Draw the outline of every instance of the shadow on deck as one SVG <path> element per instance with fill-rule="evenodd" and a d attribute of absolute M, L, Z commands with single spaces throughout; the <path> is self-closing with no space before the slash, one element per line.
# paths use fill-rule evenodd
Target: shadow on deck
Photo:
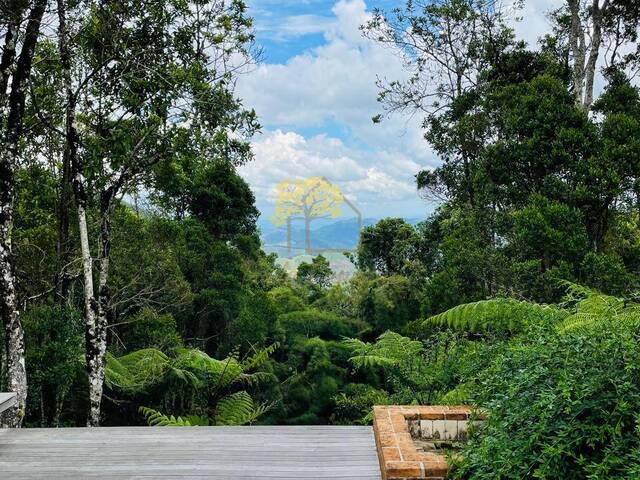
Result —
<path fill-rule="evenodd" d="M 256 426 L 251 427 L 122 427 L 0 430 L 0 478 L 5 479 L 85 479 L 90 478 L 113 479 L 189 478 L 198 479 L 348 479 L 377 480 L 381 479 L 372 427 L 332 426 Z"/>

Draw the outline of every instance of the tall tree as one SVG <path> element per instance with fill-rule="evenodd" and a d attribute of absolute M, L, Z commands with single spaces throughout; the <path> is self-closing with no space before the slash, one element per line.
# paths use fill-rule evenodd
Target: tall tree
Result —
<path fill-rule="evenodd" d="M 178 156 L 207 156 L 232 162 L 251 153 L 241 136 L 255 128 L 254 114 L 243 110 L 233 94 L 233 76 L 250 61 L 251 23 L 245 16 L 244 2 L 142 2 L 124 0 L 120 2 L 95 2 L 86 10 L 75 34 L 78 47 L 72 52 L 68 22 L 61 16 L 59 22 L 60 52 L 66 96 L 65 159 L 69 164 L 77 209 L 83 265 L 87 363 L 90 406 L 88 426 L 99 425 L 110 310 L 111 217 L 114 207 L 122 196 L 134 192 L 144 183 L 151 186 L 154 167 L 161 162 L 170 163 Z M 95 204 L 99 220 L 96 262 L 98 285 L 94 285 L 92 238 L 87 219 L 87 212 Z M 68 3 L 59 11 L 66 15 Z"/>
<path fill-rule="evenodd" d="M 598 65 L 604 52 L 606 65 L 612 67 L 637 69 L 639 57 L 638 29 L 640 28 L 640 4 L 632 0 L 566 0 L 566 4 L 551 15 L 556 21 L 561 38 L 566 39 L 573 66 L 572 88 L 576 103 L 586 111 L 590 110 L 594 100 L 594 88 Z"/>
<path fill-rule="evenodd" d="M 428 132 L 433 129 L 432 124 L 439 122 L 442 115 L 453 111 L 457 117 L 467 112 L 458 104 L 471 90 L 476 89 L 483 79 L 480 74 L 512 41 L 512 32 L 506 27 L 504 16 L 497 2 L 482 0 L 447 0 L 440 2 L 425 0 L 410 0 L 402 7 L 395 8 L 390 12 L 375 10 L 370 21 L 361 27 L 365 36 L 393 50 L 403 61 L 407 74 L 407 79 L 382 79 L 378 81 L 380 101 L 387 115 L 397 112 L 424 116 L 424 126 Z M 472 129 L 449 132 L 456 135 L 455 146 L 441 151 L 449 174 L 463 178 L 467 203 L 473 206 L 477 203 L 473 179 L 475 167 L 475 147 L 477 133 Z M 447 193 L 437 188 L 434 176 L 425 171 L 420 180 L 420 187 L 439 197 Z M 374 122 L 382 121 L 383 115 L 374 116 Z M 449 147 L 455 142 L 449 142 Z"/>
<path fill-rule="evenodd" d="M 17 404 L 8 417 L 8 425 L 20 426 L 26 405 L 27 385 L 24 352 L 24 334 L 20 319 L 12 259 L 11 237 L 14 197 L 14 176 L 20 153 L 20 141 L 23 133 L 26 96 L 26 89 L 30 78 L 33 60 L 43 18 L 47 5 L 47 0 L 34 0 L 28 11 L 24 31 L 20 31 L 25 10 L 23 2 L 11 2 L 7 11 L 0 11 L 0 21 L 6 26 L 4 46 L 0 63 L 0 123 L 3 127 L 0 148 L 0 315 L 3 321 L 5 336 L 7 378 L 9 389 L 17 394 L 18 400 Z"/>

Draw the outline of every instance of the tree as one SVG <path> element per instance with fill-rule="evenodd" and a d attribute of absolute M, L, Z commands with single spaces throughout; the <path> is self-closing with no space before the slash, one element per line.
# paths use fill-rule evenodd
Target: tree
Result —
<path fill-rule="evenodd" d="M 323 255 L 318 255 L 312 259 L 312 263 L 304 262 L 299 265 L 297 271 L 297 280 L 304 285 L 309 285 L 316 288 L 327 288 L 331 283 L 331 278 L 333 274 L 328 260 Z"/>
<path fill-rule="evenodd" d="M 286 223 L 288 232 L 288 249 L 291 250 L 291 221 L 300 219 L 304 221 L 305 227 L 305 253 L 311 254 L 310 226 L 312 221 L 323 218 L 338 217 L 341 212 L 341 206 L 344 200 L 343 195 L 338 187 L 333 185 L 326 179 L 322 177 L 309 177 L 305 179 L 284 180 L 276 186 L 276 208 L 273 223 L 280 226 Z"/>
<path fill-rule="evenodd" d="M 438 123 L 441 115 L 450 111 L 462 115 L 465 110 L 455 106 L 484 81 L 482 73 L 512 42 L 512 32 L 506 27 L 503 15 L 497 2 L 481 0 L 448 0 L 440 2 L 410 0 L 402 7 L 398 7 L 389 12 L 374 10 L 372 18 L 362 28 L 365 36 L 391 49 L 401 58 L 408 74 L 408 80 L 384 79 L 378 80 L 379 98 L 386 115 L 397 113 L 424 115 L 423 125 L 429 130 L 432 123 Z M 466 194 L 465 201 L 472 206 L 476 204 L 473 176 L 477 150 L 473 147 L 477 142 L 474 121 L 468 121 L 469 128 L 456 132 L 457 141 L 446 149 L 445 162 L 462 180 Z M 422 180 L 425 187 L 432 187 L 425 171 Z M 430 192 L 439 197 L 443 192 L 435 188 L 429 188 Z M 374 116 L 374 122 L 380 121 L 383 115 Z"/>
<path fill-rule="evenodd" d="M 29 80 L 43 16 L 47 5 L 47 0 L 35 0 L 31 5 L 19 1 L 9 2 L 8 9 L 2 8 L 0 12 L 0 28 L 5 30 L 4 44 L 0 61 L 0 123 L 2 130 L 0 137 L 0 315 L 3 321 L 6 353 L 7 380 L 9 389 L 17 394 L 17 404 L 7 415 L 7 423 L 11 426 L 20 426 L 25 413 L 27 390 L 27 382 L 24 352 L 24 334 L 20 319 L 13 266 L 11 237 L 14 196 L 14 177 L 20 154 L 20 142 L 23 134 L 26 97 L 26 90 Z M 26 13 L 26 25 L 22 31 L 23 21 Z"/>
<path fill-rule="evenodd" d="M 387 218 L 379 221 L 376 225 L 367 227 L 363 230 L 357 256 L 358 266 L 361 270 L 375 271 L 383 275 L 402 274 L 410 262 L 416 258 L 419 246 L 419 237 L 414 227 L 401 218 Z"/>
<path fill-rule="evenodd" d="M 78 31 L 73 34 L 69 31 L 64 0 L 60 0 L 59 19 L 60 54 L 65 88 L 65 156 L 68 160 L 77 209 L 83 262 L 85 313 L 87 336 L 87 363 L 90 391 L 89 425 L 99 424 L 110 300 L 109 281 L 111 253 L 111 217 L 119 196 L 134 192 L 144 183 L 149 184 L 154 165 L 179 156 L 208 156 L 220 161 L 234 162 L 249 155 L 247 143 L 240 136 L 255 129 L 254 114 L 244 111 L 231 90 L 232 78 L 238 68 L 250 61 L 251 25 L 241 0 L 228 4 L 221 1 L 150 4 L 137 2 L 100 3 L 89 9 L 76 11 Z M 87 222 L 87 211 L 94 201 L 98 206 L 100 222 L 99 234 L 97 290 L 94 285 L 90 235 Z M 78 48 L 71 50 L 71 37 L 78 38 Z"/>
<path fill-rule="evenodd" d="M 572 89 L 576 104 L 587 112 L 591 109 L 594 99 L 594 87 L 598 64 L 603 50 L 609 57 L 604 59 L 609 67 L 638 69 L 638 29 L 640 25 L 640 8 L 637 2 L 626 0 L 566 0 L 566 4 L 551 15 L 555 20 L 561 38 L 566 39 L 568 51 L 573 63 Z"/>

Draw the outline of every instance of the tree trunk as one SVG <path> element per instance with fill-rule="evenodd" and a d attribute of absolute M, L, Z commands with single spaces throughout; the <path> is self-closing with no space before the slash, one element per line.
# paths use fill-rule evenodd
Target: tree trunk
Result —
<path fill-rule="evenodd" d="M 305 253 L 307 254 L 311 254 L 311 245 L 310 230 L 310 226 L 311 220 L 306 214 L 305 217 Z"/>
<path fill-rule="evenodd" d="M 10 151 L 4 151 L 0 160 L 0 314 L 4 326 L 7 378 L 7 384 L 8 390 L 17 394 L 18 403 L 9 412 L 5 412 L 3 426 L 12 427 L 20 427 L 25 410 L 27 391 L 27 383 L 24 353 L 24 336 L 19 314 L 11 254 L 11 239 L 13 196 L 13 169 Z"/>
<path fill-rule="evenodd" d="M 580 15 L 580 0 L 568 0 L 569 11 L 571 18 L 571 25 L 569 37 L 569 46 L 571 50 L 573 58 L 573 91 L 576 105 L 582 106 L 585 60 L 586 54 L 584 41 L 584 33 L 581 22 Z"/>
<path fill-rule="evenodd" d="M 593 28 L 590 50 L 585 69 L 585 87 L 583 107 L 585 111 L 589 111 L 593 102 L 594 81 L 599 51 L 602 41 L 602 31 L 603 11 L 599 6 L 599 0 L 594 0 L 592 14 L 592 30 Z M 606 8 L 607 1 L 605 1 L 602 8 Z"/>
<path fill-rule="evenodd" d="M 92 339 L 92 353 L 90 377 L 90 410 L 88 426 L 99 426 L 104 379 L 104 374 L 107 345 L 108 310 L 109 301 L 108 282 L 110 255 L 110 240 L 111 230 L 110 219 L 112 204 L 111 190 L 109 189 L 101 196 L 100 216 L 101 214 L 100 236 L 98 310 L 95 333 Z"/>
<path fill-rule="evenodd" d="M 97 322 L 98 310 L 94 295 L 93 274 L 93 265 L 90 248 L 86 215 L 86 199 L 83 194 L 83 189 L 74 187 L 80 191 L 80 195 L 76 195 L 77 206 L 84 281 L 83 295 L 84 299 L 85 321 L 86 364 L 89 386 L 89 397 L 90 405 L 87 426 L 99 426 L 100 406 L 102 391 L 102 384 L 100 380 L 99 355 L 97 339 L 98 335 Z M 77 173 L 74 183 L 78 184 L 82 181 Z"/>
<path fill-rule="evenodd" d="M 26 407 L 27 387 L 27 379 L 24 354 L 24 334 L 19 314 L 15 281 L 11 255 L 11 234 L 13 215 L 14 189 L 14 173 L 18 162 L 19 144 L 23 131 L 23 125 L 26 97 L 26 86 L 31 74 L 33 58 L 47 1 L 36 0 L 30 13 L 25 32 L 21 51 L 16 64 L 11 83 L 11 91 L 8 97 L 8 113 L 6 117 L 6 130 L 1 147 L 0 160 L 0 313 L 4 325 L 8 388 L 17 395 L 17 403 L 4 417 L 7 426 L 17 427 L 21 426 Z M 9 57 L 4 57 L 7 52 L 3 52 L 2 65 L 8 69 L 2 72 L 1 86 L 7 86 L 8 82 L 7 72 L 11 70 L 10 65 L 15 57 L 16 30 L 10 27 L 4 41 L 14 51 L 9 53 Z M 5 106 L 6 94 L 3 90 L 3 106 Z"/>

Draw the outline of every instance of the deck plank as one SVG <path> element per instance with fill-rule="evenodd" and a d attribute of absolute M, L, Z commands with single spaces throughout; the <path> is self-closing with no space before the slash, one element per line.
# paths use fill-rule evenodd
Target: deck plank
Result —
<path fill-rule="evenodd" d="M 253 427 L 125 427 L 0 430 L 0 472 L 13 480 L 38 479 L 42 478 L 62 480 L 102 478 L 115 480 L 160 478 L 199 479 L 314 479 L 380 480 L 380 472 L 371 427 L 313 426 L 257 426 Z"/>

